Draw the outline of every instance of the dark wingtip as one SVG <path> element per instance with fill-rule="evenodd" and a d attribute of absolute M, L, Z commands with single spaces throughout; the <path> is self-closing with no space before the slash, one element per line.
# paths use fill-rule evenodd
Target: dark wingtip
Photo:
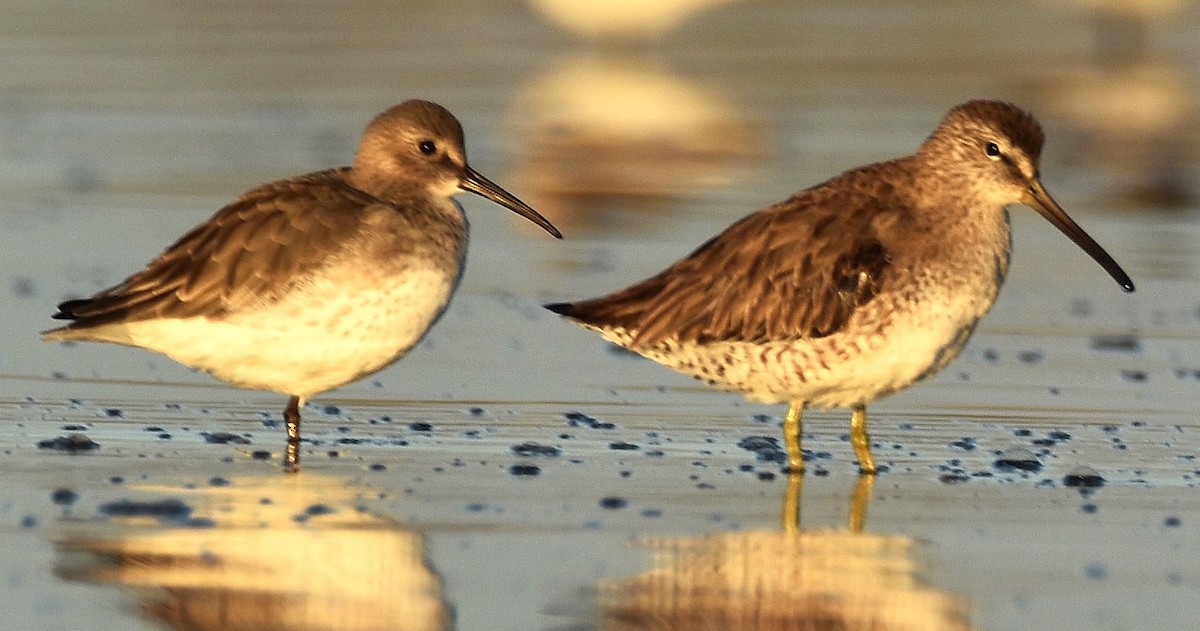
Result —
<path fill-rule="evenodd" d="M 1135 287 L 1131 280 L 1121 284 L 1122 290 L 1126 293 L 1135 293 Z"/>
<path fill-rule="evenodd" d="M 572 303 L 561 302 L 563 303 L 556 303 L 544 304 L 543 307 L 557 314 L 564 316 L 571 316 L 574 310 Z"/>

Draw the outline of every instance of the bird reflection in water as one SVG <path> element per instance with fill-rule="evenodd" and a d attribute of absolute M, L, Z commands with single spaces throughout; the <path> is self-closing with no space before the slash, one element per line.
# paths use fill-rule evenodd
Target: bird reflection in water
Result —
<path fill-rule="evenodd" d="M 451 613 L 442 599 L 439 579 L 426 565 L 420 536 L 354 508 L 345 488 L 330 481 L 316 484 L 312 475 L 302 477 L 245 479 L 226 487 L 202 489 L 202 497 L 188 498 L 204 508 L 191 516 L 216 520 L 214 527 L 182 527 L 122 518 L 113 537 L 70 536 L 60 541 L 56 574 L 69 580 L 118 584 L 133 593 L 143 614 L 174 629 L 238 631 L 284 630 L 311 631 L 431 631 L 451 628 Z"/>
<path fill-rule="evenodd" d="M 606 631 L 667 630 L 777 631 L 802 629 L 971 630 L 966 601 L 930 587 L 921 577 L 920 548 L 914 540 L 904 536 L 871 534 L 863 529 L 874 476 L 860 476 L 850 503 L 849 527 L 804 531 L 799 527 L 799 510 L 803 476 L 788 476 L 780 531 L 731 532 L 690 539 L 650 540 L 654 567 L 645 573 L 600 585 L 600 628 Z"/>

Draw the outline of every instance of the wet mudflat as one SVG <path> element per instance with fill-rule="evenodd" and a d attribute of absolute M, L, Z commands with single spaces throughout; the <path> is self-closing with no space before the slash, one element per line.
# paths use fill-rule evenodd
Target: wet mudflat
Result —
<path fill-rule="evenodd" d="M 315 6 L 105 4 L 58 10 L 35 4 L 6 8 L 0 148 L 0 317 L 7 339 L 0 353 L 0 559 L 9 625 L 26 629 L 293 628 L 336 629 L 777 629 L 819 624 L 922 629 L 1188 629 L 1199 615 L 1200 561 L 1200 245 L 1195 8 L 1160 16 L 1097 15 L 1068 3 L 1025 3 L 958 15 L 941 4 L 798 7 L 792 3 L 738 2 L 710 8 L 656 35 L 598 44 L 525 6 L 361 4 L 333 18 Z M 654 273 L 741 215 L 851 166 L 911 151 L 950 105 L 979 95 L 1012 99 L 1039 114 L 1048 134 L 1042 177 L 1054 195 L 1130 272 L 1139 288 L 1131 297 L 1032 211 L 1014 208 L 1014 260 L 1008 284 L 962 356 L 932 381 L 870 407 L 876 459 L 887 468 L 870 486 L 857 477 L 845 411 L 809 414 L 804 428 L 809 470 L 799 486 L 778 473 L 780 407 L 749 404 L 617 350 L 538 307 L 541 302 L 592 296 Z M 56 302 L 120 281 L 177 236 L 254 183 L 346 162 L 364 122 L 387 105 L 415 96 L 441 101 L 463 120 L 472 163 L 559 223 L 568 239 L 554 243 L 478 200 L 462 200 L 474 227 L 467 274 L 452 307 L 417 350 L 389 370 L 310 402 L 299 475 L 281 473 L 283 396 L 231 389 L 148 352 L 98 345 L 50 346 L 36 340 Z"/>

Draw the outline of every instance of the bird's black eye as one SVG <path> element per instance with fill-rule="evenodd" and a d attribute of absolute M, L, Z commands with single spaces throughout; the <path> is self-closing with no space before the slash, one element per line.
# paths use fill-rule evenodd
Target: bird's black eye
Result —
<path fill-rule="evenodd" d="M 993 142 L 988 142 L 985 147 L 985 151 L 988 156 L 993 158 L 1001 156 L 1001 150 L 997 143 Z"/>
<path fill-rule="evenodd" d="M 437 146 L 435 142 L 431 140 L 423 140 L 418 145 L 419 150 L 425 155 L 431 155 L 435 154 L 437 150 Z"/>

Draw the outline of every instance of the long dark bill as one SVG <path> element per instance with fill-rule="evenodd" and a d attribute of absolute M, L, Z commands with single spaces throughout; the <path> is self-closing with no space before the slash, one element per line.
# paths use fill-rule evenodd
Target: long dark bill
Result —
<path fill-rule="evenodd" d="M 562 239 L 562 233 L 544 217 L 522 201 L 468 166 L 465 169 L 465 174 L 459 185 L 462 190 L 474 193 L 501 205 L 524 217 L 541 227 L 556 238 Z"/>
<path fill-rule="evenodd" d="M 1022 202 L 1037 211 L 1055 226 L 1103 267 L 1125 292 L 1133 292 L 1135 288 L 1130 278 L 1108 253 L 1065 213 L 1049 194 L 1038 179 L 1034 178 L 1028 188 Z"/>

